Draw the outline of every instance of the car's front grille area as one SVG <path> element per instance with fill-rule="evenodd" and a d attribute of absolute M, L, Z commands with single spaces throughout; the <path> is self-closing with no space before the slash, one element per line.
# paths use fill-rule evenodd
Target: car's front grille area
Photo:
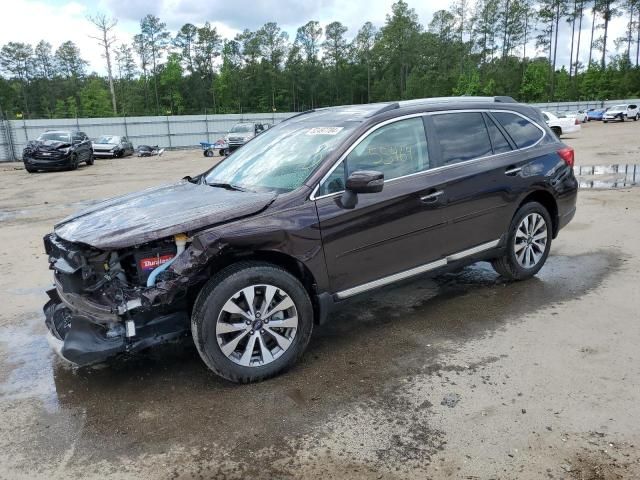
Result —
<path fill-rule="evenodd" d="M 36 150 L 31 153 L 30 156 L 35 159 L 42 160 L 50 160 L 63 158 L 64 154 L 58 151 L 44 151 Z"/>

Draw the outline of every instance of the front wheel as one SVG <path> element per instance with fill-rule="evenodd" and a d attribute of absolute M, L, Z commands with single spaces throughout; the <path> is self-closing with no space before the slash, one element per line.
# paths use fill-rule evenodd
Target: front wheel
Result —
<path fill-rule="evenodd" d="M 72 170 L 77 170 L 78 168 L 78 159 L 76 155 L 74 153 L 70 159 L 69 169 Z"/>
<path fill-rule="evenodd" d="M 94 165 L 95 159 L 93 155 L 94 154 L 91 154 L 86 161 L 86 165 L 91 166 L 89 165 Z"/>
<path fill-rule="evenodd" d="M 208 149 L 204 151 L 204 156 L 207 157 L 213 157 L 214 155 L 214 154 L 213 150 L 209 149 Z"/>
<path fill-rule="evenodd" d="M 550 216 L 546 208 L 538 202 L 531 202 L 522 206 L 516 213 L 512 221 L 508 235 L 505 255 L 492 261 L 492 265 L 498 274 L 510 280 L 521 280 L 532 277 L 542 268 L 548 256 L 552 238 L 552 225 Z"/>
<path fill-rule="evenodd" d="M 285 270 L 272 264 L 252 262 L 242 262 L 223 269 L 204 285 L 196 301 L 191 325 L 193 338 L 202 359 L 212 371 L 230 381 L 244 383 L 262 380 L 274 376 L 293 365 L 305 350 L 311 335 L 313 323 L 313 311 L 310 299 L 303 285 L 293 276 Z"/>

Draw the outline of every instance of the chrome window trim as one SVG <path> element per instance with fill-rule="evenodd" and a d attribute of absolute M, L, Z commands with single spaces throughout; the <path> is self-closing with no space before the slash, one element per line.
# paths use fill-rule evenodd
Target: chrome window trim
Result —
<path fill-rule="evenodd" d="M 448 110 L 432 112 L 421 112 L 393 118 L 385 121 L 373 126 L 362 134 L 339 158 L 329 170 L 316 185 L 310 195 L 309 199 L 313 201 L 342 194 L 344 190 L 316 196 L 320 187 L 329 177 L 340 164 L 358 144 L 371 133 L 381 127 L 399 121 L 411 118 L 452 113 L 479 113 L 486 112 L 509 113 L 519 116 L 530 122 L 542 132 L 542 136 L 532 145 L 522 148 L 517 148 L 510 151 L 471 159 L 465 161 L 437 167 L 390 179 L 385 179 L 384 183 L 386 183 L 419 175 L 428 174 L 477 162 L 530 149 L 539 145 L 548 133 L 534 120 L 518 112 L 511 110 L 493 109 L 478 109 Z"/>
<path fill-rule="evenodd" d="M 497 247 L 501 239 L 497 239 L 447 256 L 441 259 L 416 267 L 372 281 L 344 290 L 338 292 L 334 295 L 340 300 L 345 299 L 363 292 L 415 276 L 447 265 L 447 264 L 484 251 Z"/>

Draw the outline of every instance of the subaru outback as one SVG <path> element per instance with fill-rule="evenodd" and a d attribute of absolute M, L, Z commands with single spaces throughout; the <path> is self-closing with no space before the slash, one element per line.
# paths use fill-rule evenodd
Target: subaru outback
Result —
<path fill-rule="evenodd" d="M 308 345 L 314 325 L 324 323 L 342 300 L 420 275 L 432 275 L 461 268 L 477 261 L 489 261 L 506 280 L 524 280 L 536 274 L 545 263 L 553 240 L 574 215 L 578 185 L 573 172 L 574 152 L 552 133 L 539 110 L 504 97 L 456 97 L 325 108 L 297 114 L 268 130 L 204 173 L 174 183 L 103 201 L 58 223 L 44 241 L 55 284 L 44 308 L 49 341 L 59 355 L 77 365 L 89 365 L 191 334 L 202 360 L 212 371 L 234 382 L 248 382 L 269 378 L 294 364 Z"/>

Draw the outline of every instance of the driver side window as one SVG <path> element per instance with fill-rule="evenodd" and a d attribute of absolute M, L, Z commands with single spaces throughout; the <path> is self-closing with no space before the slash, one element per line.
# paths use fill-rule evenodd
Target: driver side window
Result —
<path fill-rule="evenodd" d="M 385 181 L 430 169 L 426 138 L 422 117 L 417 117 L 395 122 L 382 127 L 371 133 L 358 144 L 323 183 L 319 190 L 319 196 L 344 191 L 346 179 L 351 173 L 361 170 L 375 170 L 383 173 Z"/>

